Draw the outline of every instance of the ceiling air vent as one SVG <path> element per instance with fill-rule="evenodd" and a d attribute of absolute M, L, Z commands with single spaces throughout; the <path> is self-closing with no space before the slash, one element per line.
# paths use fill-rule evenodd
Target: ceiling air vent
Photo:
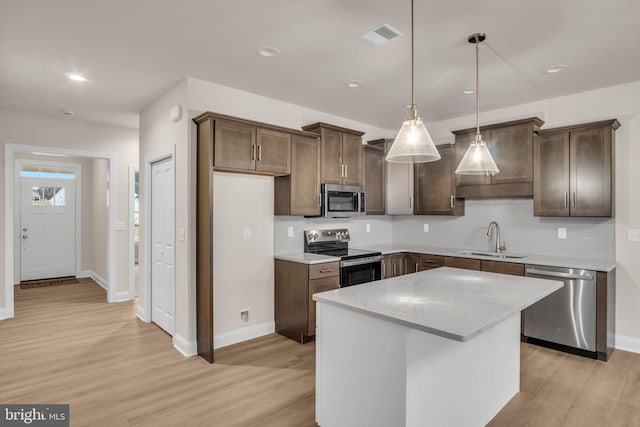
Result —
<path fill-rule="evenodd" d="M 379 46 L 388 42 L 399 36 L 404 36 L 399 31 L 389 25 L 386 23 L 362 35 L 361 38 L 368 42 L 370 44 L 374 46 Z"/>

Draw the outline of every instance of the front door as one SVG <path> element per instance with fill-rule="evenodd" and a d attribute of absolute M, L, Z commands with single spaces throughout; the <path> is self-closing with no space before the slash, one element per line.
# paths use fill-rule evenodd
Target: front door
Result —
<path fill-rule="evenodd" d="M 175 181 L 172 157 L 152 164 L 151 169 L 152 178 L 151 183 L 151 256 L 152 262 L 151 285 L 152 321 L 157 324 L 172 336 L 175 330 Z"/>
<path fill-rule="evenodd" d="M 71 180 L 31 178 L 21 178 L 21 217 L 19 234 L 21 253 L 20 259 L 21 265 L 21 281 L 70 276 L 75 276 L 76 272 L 75 203 L 75 181 Z"/>

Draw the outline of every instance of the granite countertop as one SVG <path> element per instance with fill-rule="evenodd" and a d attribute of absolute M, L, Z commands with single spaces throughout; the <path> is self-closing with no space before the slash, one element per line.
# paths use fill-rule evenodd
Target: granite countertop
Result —
<path fill-rule="evenodd" d="M 489 252 L 485 250 L 462 248 L 449 248 L 425 246 L 396 244 L 388 244 L 360 247 L 357 249 L 363 249 L 381 251 L 383 255 L 395 253 L 406 252 L 479 259 L 497 261 L 548 266 L 586 269 L 591 270 L 607 272 L 612 271 L 616 266 L 616 261 L 597 260 L 567 257 L 530 254 L 525 254 L 506 252 L 502 255 L 524 255 L 523 258 L 505 258 L 490 256 L 475 255 L 462 253 L 467 251 L 474 252 Z"/>
<path fill-rule="evenodd" d="M 440 268 L 315 294 L 312 296 L 315 301 L 326 303 L 349 309 L 457 341 L 466 341 L 480 334 L 562 287 L 562 282 L 443 267 Z"/>
<path fill-rule="evenodd" d="M 296 262 L 306 264 L 316 264 L 332 262 L 336 262 L 340 261 L 340 258 L 331 256 L 309 253 L 301 252 L 296 253 L 284 254 L 278 254 L 274 256 L 276 260 L 277 259 Z"/>

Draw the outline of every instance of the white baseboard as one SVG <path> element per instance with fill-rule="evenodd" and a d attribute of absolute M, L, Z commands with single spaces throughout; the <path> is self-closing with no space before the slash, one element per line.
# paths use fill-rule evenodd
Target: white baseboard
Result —
<path fill-rule="evenodd" d="M 176 349 L 182 354 L 186 357 L 189 357 L 197 355 L 197 341 L 188 341 L 176 333 L 173 337 L 173 344 Z"/>
<path fill-rule="evenodd" d="M 145 311 L 143 306 L 138 301 L 136 309 L 136 315 L 140 320 L 144 322 L 149 323 L 150 321 L 145 318 Z"/>
<path fill-rule="evenodd" d="M 108 302 L 119 302 L 128 301 L 132 299 L 130 295 L 129 291 L 121 291 L 116 293 L 115 298 L 113 298 Z"/>
<path fill-rule="evenodd" d="M 223 347 L 245 341 L 269 334 L 275 332 L 275 321 L 270 321 L 264 323 L 252 325 L 215 335 L 214 338 L 214 349 Z"/>
<path fill-rule="evenodd" d="M 92 279 L 102 287 L 106 290 L 108 291 L 108 283 L 106 280 L 96 273 L 90 270 L 83 270 L 85 271 L 81 271 L 77 277 L 82 278 L 86 278 L 88 277 Z"/>
<path fill-rule="evenodd" d="M 627 336 L 615 335 L 615 348 L 622 350 L 636 353 L 640 353 L 640 339 L 636 338 L 626 337 Z"/>

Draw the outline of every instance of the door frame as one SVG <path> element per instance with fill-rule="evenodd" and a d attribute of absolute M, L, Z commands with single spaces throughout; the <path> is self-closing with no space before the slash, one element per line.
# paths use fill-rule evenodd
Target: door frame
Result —
<path fill-rule="evenodd" d="M 151 275 L 152 263 L 150 249 L 152 247 L 151 234 L 151 213 L 151 183 L 152 177 L 151 168 L 152 164 L 164 160 L 169 159 L 172 164 L 174 172 L 174 189 L 175 187 L 175 170 L 176 148 L 174 144 L 170 147 L 146 156 L 144 160 L 144 173 L 143 192 L 140 193 L 144 195 L 143 209 L 141 218 L 144 218 L 144 224 L 141 222 L 143 244 L 139 256 L 139 260 L 144 267 L 143 304 L 138 304 L 137 313 L 138 317 L 147 323 L 151 322 L 152 317 L 151 284 Z M 174 242 L 177 242 L 174 232 Z M 175 217 L 175 203 L 174 205 L 174 219 Z M 174 266 L 176 261 L 174 258 Z"/>
<path fill-rule="evenodd" d="M 115 153 L 107 152 L 98 152 L 56 147 L 6 143 L 4 150 L 4 160 L 5 222 L 4 226 L 5 238 L 5 271 L 4 278 L 5 308 L 0 310 L 0 319 L 14 318 L 14 256 L 13 252 L 14 238 L 14 164 L 16 152 L 45 153 L 63 155 L 74 157 L 81 157 L 106 159 L 108 163 L 109 175 L 108 189 L 109 195 L 107 253 L 107 302 L 114 302 L 130 299 L 129 291 L 124 294 L 118 294 L 116 286 L 117 273 L 116 252 L 116 229 L 115 225 L 116 211 L 116 191 L 117 187 L 116 172 L 117 165 Z"/>
<path fill-rule="evenodd" d="M 75 240 L 75 275 L 80 277 L 82 261 L 81 255 L 82 251 L 81 245 L 82 239 L 82 166 L 78 163 L 70 163 L 47 161 L 42 161 L 27 159 L 15 159 L 14 165 L 16 166 L 14 173 L 14 228 L 22 214 L 21 203 L 21 178 L 20 173 L 24 165 L 39 165 L 55 167 L 63 167 L 69 169 L 73 169 L 75 174 L 75 230 L 74 234 Z M 15 251 L 19 247 L 19 243 L 14 242 L 14 283 L 18 278 L 22 280 L 19 268 L 21 259 L 21 250 Z"/>
<path fill-rule="evenodd" d="M 134 272 L 135 266 L 134 257 L 135 259 L 135 242 L 134 219 L 134 202 L 133 202 L 135 195 L 135 174 L 139 172 L 139 167 L 136 165 L 128 165 L 128 220 L 129 230 L 128 235 L 129 257 L 128 264 L 129 270 L 128 275 L 129 289 L 129 293 L 132 298 L 138 295 L 137 289 L 138 283 L 135 282 Z M 140 267 L 140 259 L 138 264 Z"/>

